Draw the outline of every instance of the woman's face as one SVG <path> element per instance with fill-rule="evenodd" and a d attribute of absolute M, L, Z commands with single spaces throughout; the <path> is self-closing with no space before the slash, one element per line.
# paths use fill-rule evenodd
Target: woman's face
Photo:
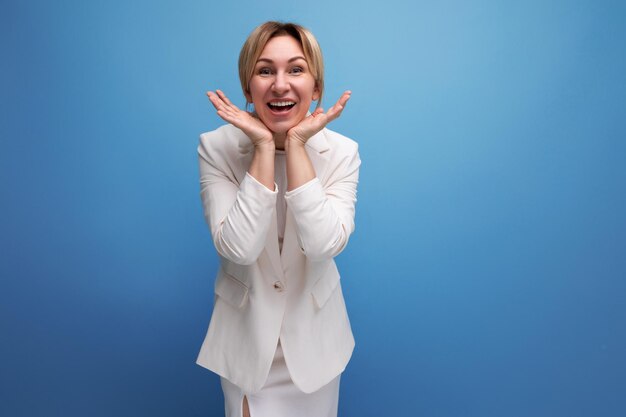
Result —
<path fill-rule="evenodd" d="M 250 92 L 246 96 L 247 100 L 253 103 L 256 112 L 261 121 L 274 133 L 283 134 L 304 119 L 312 101 L 318 99 L 319 95 L 315 80 L 310 71 L 300 44 L 296 39 L 287 35 L 280 35 L 269 40 L 256 63 L 253 75 L 249 85 Z"/>

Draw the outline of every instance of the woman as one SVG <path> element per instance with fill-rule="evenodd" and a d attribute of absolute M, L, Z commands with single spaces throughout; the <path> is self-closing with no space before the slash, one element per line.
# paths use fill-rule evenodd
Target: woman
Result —
<path fill-rule="evenodd" d="M 236 108 L 221 90 L 207 94 L 218 115 L 229 124 L 200 136 L 199 154 L 201 193 L 204 210 L 221 263 L 215 283 L 215 301 L 210 325 L 196 363 L 221 375 L 227 417 L 336 416 L 340 376 L 351 356 L 354 344 L 334 257 L 344 249 L 354 228 L 354 213 L 360 160 L 355 142 L 324 127 L 340 115 L 351 95 L 347 90 L 326 113 L 320 106 L 324 83 L 322 55 L 318 43 L 309 31 L 297 24 L 268 22 L 256 28 L 245 42 L 239 57 L 239 76 L 247 103 L 254 106 L 254 114 Z M 318 101 L 314 113 L 308 112 L 312 101 Z"/>

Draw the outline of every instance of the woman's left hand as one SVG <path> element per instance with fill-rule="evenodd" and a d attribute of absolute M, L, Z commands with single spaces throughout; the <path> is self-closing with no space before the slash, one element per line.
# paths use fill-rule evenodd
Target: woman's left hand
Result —
<path fill-rule="evenodd" d="M 326 125 L 340 116 L 345 106 L 351 95 L 351 91 L 348 90 L 344 92 L 337 102 L 325 114 L 322 108 L 316 109 L 313 113 L 306 117 L 299 123 L 288 131 L 286 145 L 290 143 L 295 143 L 303 145 L 314 135 L 323 129 Z"/>

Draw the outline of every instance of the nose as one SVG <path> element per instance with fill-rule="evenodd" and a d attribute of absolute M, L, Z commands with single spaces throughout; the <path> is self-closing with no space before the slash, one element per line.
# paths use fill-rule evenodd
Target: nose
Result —
<path fill-rule="evenodd" d="M 280 95 L 284 94 L 288 91 L 290 87 L 285 73 L 281 72 L 279 72 L 275 75 L 273 86 L 272 84 L 272 89 L 275 94 Z"/>

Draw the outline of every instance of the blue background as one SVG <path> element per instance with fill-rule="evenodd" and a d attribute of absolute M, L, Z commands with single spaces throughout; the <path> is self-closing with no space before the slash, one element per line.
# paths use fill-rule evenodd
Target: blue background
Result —
<path fill-rule="evenodd" d="M 626 24 L 624 1 L 506 1 L 265 2 L 83 1 L 5 1 L 0 18 L 1 162 L 0 416 L 223 416 L 219 377 L 194 364 L 209 321 L 217 260 L 203 216 L 199 196 L 196 146 L 199 134 L 223 124 L 210 108 L 204 91 L 220 87 L 243 106 L 235 65 L 239 49 L 252 28 L 268 19 L 293 20 L 313 29 L 326 56 L 327 105 L 348 87 L 354 94 L 344 114 L 331 127 L 360 142 L 362 161 L 356 231 L 346 251 L 337 259 L 357 345 L 341 383 L 340 416 L 569 416 L 626 416 Z"/>

